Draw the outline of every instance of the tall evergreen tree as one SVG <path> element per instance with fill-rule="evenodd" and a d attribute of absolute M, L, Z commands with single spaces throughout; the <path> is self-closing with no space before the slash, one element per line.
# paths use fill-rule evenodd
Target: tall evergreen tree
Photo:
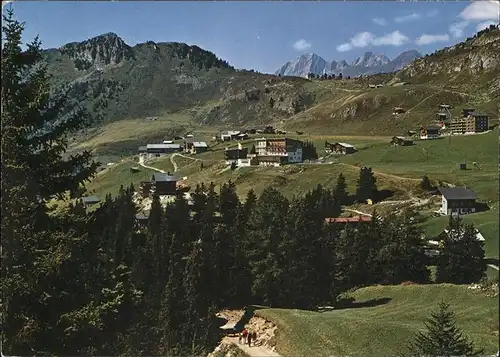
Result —
<path fill-rule="evenodd" d="M 382 246 L 379 251 L 376 260 L 380 269 L 377 280 L 382 283 L 387 284 L 398 284 L 405 281 L 410 281 L 418 283 L 425 283 L 429 281 L 430 276 L 430 272 L 427 267 L 429 262 L 424 250 L 422 235 L 422 230 L 418 225 L 411 212 L 407 212 L 401 216 L 392 215 L 384 218 L 382 227 L 383 231 L 382 236 Z"/>
<path fill-rule="evenodd" d="M 286 304 L 286 295 L 283 288 L 285 281 L 286 273 L 283 268 L 282 248 L 284 239 L 287 233 L 285 229 L 288 216 L 289 203 L 287 199 L 281 195 L 278 191 L 272 188 L 266 188 L 258 200 L 255 209 L 252 211 L 249 222 L 249 227 L 246 244 L 247 259 L 251 262 L 251 266 L 253 281 L 252 291 L 255 297 L 267 305 L 273 306 Z"/>
<path fill-rule="evenodd" d="M 443 242 L 442 252 L 438 258 L 436 270 L 436 282 L 445 282 L 457 284 L 464 284 L 477 282 L 484 276 L 486 269 L 486 264 L 484 260 L 485 255 L 483 242 L 478 240 L 476 230 L 473 225 L 464 225 L 459 217 L 450 217 L 450 223 L 447 229 L 447 232 L 443 232 L 440 236 Z"/>
<path fill-rule="evenodd" d="M 441 302 L 437 310 L 432 312 L 430 317 L 425 324 L 426 331 L 417 333 L 413 341 L 408 344 L 408 356 L 415 356 L 444 357 L 459 356 L 465 356 L 469 357 L 482 355 L 484 351 L 475 349 L 473 342 L 470 341 L 456 325 L 455 319 L 455 315 L 449 308 L 449 304 Z"/>
<path fill-rule="evenodd" d="M 377 195 L 378 190 L 376 183 L 376 179 L 371 168 L 366 167 L 362 167 L 360 170 L 359 177 L 357 181 L 356 194 L 356 198 L 358 202 L 366 202 L 368 199 L 375 200 Z"/>
<path fill-rule="evenodd" d="M 337 204 L 343 205 L 347 205 L 349 204 L 348 199 L 347 183 L 345 177 L 342 173 L 340 173 L 337 179 L 336 185 L 334 189 L 333 194 L 335 200 Z"/>
<path fill-rule="evenodd" d="M 87 282 L 74 277 L 65 281 L 56 277 L 63 269 L 71 270 L 83 262 L 70 254 L 88 243 L 88 236 L 78 236 L 78 230 L 72 230 L 47 214 L 46 201 L 55 195 L 62 195 L 68 191 L 77 191 L 83 181 L 90 179 L 98 165 L 91 162 L 91 154 L 87 152 L 64 158 L 67 145 L 67 135 L 84 127 L 89 121 L 89 117 L 84 110 L 71 103 L 66 90 L 50 88 L 50 78 L 42 59 L 41 45 L 37 38 L 27 46 L 26 52 L 21 49 L 24 25 L 16 20 L 11 9 L 7 9 L 3 19 L 1 114 L 2 210 L 1 226 L 2 240 L 2 347 L 5 354 L 22 355 L 43 353 L 70 354 L 82 350 L 87 342 L 81 339 L 70 347 L 66 343 L 62 326 L 57 324 L 62 315 L 80 306 L 89 296 L 89 291 L 84 289 Z M 74 303 L 63 302 L 65 294 L 81 295 Z M 53 288 L 59 292 L 49 295 L 45 293 L 45 284 L 57 283 Z M 83 269 L 80 279 L 88 279 L 90 272 Z"/>

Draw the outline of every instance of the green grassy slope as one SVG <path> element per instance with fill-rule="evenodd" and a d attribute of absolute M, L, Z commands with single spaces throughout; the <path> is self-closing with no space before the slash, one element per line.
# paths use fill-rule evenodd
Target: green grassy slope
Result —
<path fill-rule="evenodd" d="M 425 320 L 441 300 L 449 302 L 457 317 L 457 323 L 474 341 L 479 346 L 485 348 L 488 355 L 498 351 L 498 298 L 488 297 L 478 292 L 467 290 L 466 286 L 443 285 L 377 286 L 360 289 L 352 294 L 357 303 L 374 299 L 390 298 L 390 302 L 378 306 L 353 308 L 321 313 L 297 310 L 273 309 L 258 310 L 257 314 L 277 324 L 279 330 L 277 350 L 283 355 L 302 356 L 353 355 L 364 356 L 398 356 L 406 344 L 416 332 L 423 328 Z"/>
<path fill-rule="evenodd" d="M 140 166 L 140 172 L 134 173 L 130 172 L 130 168 L 138 166 L 138 162 L 128 159 L 121 162 L 116 163 L 113 165 L 98 173 L 94 179 L 90 183 L 86 185 L 87 189 L 91 194 L 96 195 L 102 200 L 109 193 L 113 195 L 117 195 L 120 185 L 123 185 L 126 189 L 132 182 L 137 190 L 138 190 L 140 182 L 150 180 L 152 175 L 155 171 Z"/>

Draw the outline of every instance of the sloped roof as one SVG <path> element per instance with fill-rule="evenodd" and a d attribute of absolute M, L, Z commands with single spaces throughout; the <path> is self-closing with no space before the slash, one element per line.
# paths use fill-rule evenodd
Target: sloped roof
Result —
<path fill-rule="evenodd" d="M 207 143 L 205 142 L 193 142 L 193 146 L 196 147 L 208 147 Z"/>
<path fill-rule="evenodd" d="M 472 190 L 460 187 L 442 187 L 438 188 L 439 192 L 448 200 L 449 199 L 477 199 L 477 194 L 473 191 Z"/>
<path fill-rule="evenodd" d="M 147 144 L 147 149 L 168 149 L 168 148 L 172 149 L 176 149 L 180 148 L 180 144 Z"/>
<path fill-rule="evenodd" d="M 82 199 L 83 203 L 87 203 L 100 202 L 100 200 L 97 196 L 93 195 L 94 196 L 90 196 L 84 197 Z"/>
<path fill-rule="evenodd" d="M 353 145 L 341 142 L 337 142 L 336 144 L 340 145 L 347 148 L 354 148 L 354 146 Z"/>
<path fill-rule="evenodd" d="M 153 174 L 152 180 L 156 182 L 168 182 L 177 181 L 177 179 L 172 175 L 170 175 L 166 173 L 157 173 Z"/>

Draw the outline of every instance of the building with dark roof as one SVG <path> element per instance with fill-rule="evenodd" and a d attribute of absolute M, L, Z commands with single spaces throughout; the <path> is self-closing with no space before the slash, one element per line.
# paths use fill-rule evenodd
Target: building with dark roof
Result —
<path fill-rule="evenodd" d="M 181 151 L 181 149 L 182 149 L 180 144 L 147 144 L 146 149 L 147 156 L 150 158 L 159 157 L 172 153 Z"/>
<path fill-rule="evenodd" d="M 174 176 L 169 173 L 154 173 L 151 180 L 152 182 L 152 189 L 160 195 L 176 195 L 176 188 L 177 180 Z"/>
<path fill-rule="evenodd" d="M 409 146 L 413 145 L 413 141 L 412 139 L 408 139 L 404 137 L 400 136 L 394 136 L 391 141 L 392 146 L 393 145 L 400 146 Z"/>
<path fill-rule="evenodd" d="M 440 213 L 446 215 L 461 214 L 461 215 L 465 214 L 474 213 L 476 210 L 476 206 L 477 194 L 473 191 L 469 189 L 458 187 L 441 187 L 438 189 L 442 196 L 442 199 Z"/>
<path fill-rule="evenodd" d="M 426 139 L 433 139 L 438 138 L 440 137 L 440 133 L 441 127 L 437 126 L 426 126 L 420 128 L 420 138 L 425 140 Z"/>

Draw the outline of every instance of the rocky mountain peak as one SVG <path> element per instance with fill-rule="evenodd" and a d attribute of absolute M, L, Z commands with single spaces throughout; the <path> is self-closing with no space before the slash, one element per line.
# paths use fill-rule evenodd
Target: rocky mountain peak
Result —
<path fill-rule="evenodd" d="M 379 67 L 384 65 L 390 62 L 389 58 L 383 55 L 375 54 L 369 51 L 364 53 L 361 57 L 358 57 L 354 62 L 353 60 L 352 66 L 360 66 L 369 68 L 372 67 Z"/>
<path fill-rule="evenodd" d="M 64 45 L 59 49 L 62 53 L 67 55 L 74 60 L 78 69 L 88 69 L 91 67 L 98 69 L 108 66 L 113 66 L 117 65 L 123 61 L 128 60 L 133 58 L 133 53 L 132 48 L 125 43 L 117 34 L 109 32 L 92 38 L 82 42 L 75 42 Z"/>

